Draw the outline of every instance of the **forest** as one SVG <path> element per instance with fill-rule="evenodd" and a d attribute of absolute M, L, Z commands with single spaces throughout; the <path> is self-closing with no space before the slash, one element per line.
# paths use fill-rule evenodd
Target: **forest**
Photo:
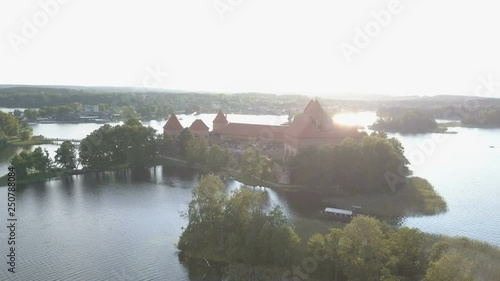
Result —
<path fill-rule="evenodd" d="M 183 258 L 187 260 L 206 260 L 220 264 L 224 267 L 228 280 L 235 281 L 258 280 L 305 280 L 330 281 L 351 280 L 355 281 L 402 280 L 421 280 L 434 281 L 449 280 L 458 281 L 481 280 L 493 280 L 500 275 L 500 271 L 496 265 L 500 260 L 500 250 L 478 242 L 474 242 L 467 239 L 444 237 L 426 234 L 416 229 L 404 228 L 395 228 L 374 218 L 359 215 L 343 228 L 332 228 L 326 233 L 316 233 L 309 237 L 300 237 L 287 217 L 278 206 L 267 206 L 264 194 L 254 191 L 247 187 L 243 187 L 230 194 L 223 193 L 224 185 L 218 176 L 208 175 L 203 177 L 192 192 L 192 200 L 189 204 L 188 211 L 182 214 L 188 223 L 181 236 L 177 245 Z"/>
<path fill-rule="evenodd" d="M 415 134 L 420 133 L 424 133 L 435 132 L 438 127 L 438 124 L 432 115 L 428 113 L 416 110 L 408 110 L 403 113 L 399 115 L 392 115 L 388 117 L 379 117 L 377 121 L 373 124 L 371 128 L 375 130 L 382 131 L 390 132 L 409 133 Z"/>
<path fill-rule="evenodd" d="M 359 142 L 349 138 L 344 139 L 340 144 L 333 147 L 327 146 L 319 148 L 310 147 L 300 150 L 296 156 L 290 158 L 287 163 L 292 175 L 291 182 L 295 184 L 314 187 L 328 187 L 339 186 L 344 190 L 362 193 L 379 193 L 394 192 L 400 185 L 389 186 L 386 175 L 390 173 L 406 179 L 411 173 L 408 167 L 409 162 L 404 155 L 404 150 L 400 142 L 395 138 L 388 138 L 386 133 L 374 133 L 366 135 Z"/>

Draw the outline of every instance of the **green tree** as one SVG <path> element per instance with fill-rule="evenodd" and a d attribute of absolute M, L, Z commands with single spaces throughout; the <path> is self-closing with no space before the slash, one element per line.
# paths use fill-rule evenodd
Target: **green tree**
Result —
<path fill-rule="evenodd" d="M 222 239 L 216 239 L 223 236 L 221 224 L 222 223 L 224 206 L 225 206 L 226 197 L 223 193 L 224 184 L 219 177 L 212 175 L 203 176 L 198 184 L 192 191 L 192 199 L 189 205 L 187 213 L 183 215 L 188 221 L 188 225 L 182 234 L 178 245 L 179 249 L 187 251 L 196 251 L 202 254 L 221 255 L 223 251 L 222 244 Z"/>
<path fill-rule="evenodd" d="M 21 140 L 26 141 L 31 139 L 32 137 L 32 130 L 28 129 L 22 129 L 21 131 L 20 129 L 20 133 L 19 135 L 21 139 Z"/>
<path fill-rule="evenodd" d="M 66 169 L 72 169 L 76 168 L 76 148 L 72 143 L 68 141 L 64 141 L 61 145 L 56 151 L 55 160 L 55 162 L 61 166 Z"/>
<path fill-rule="evenodd" d="M 208 151 L 208 142 L 206 138 L 202 137 L 195 137 L 188 141 L 186 149 L 186 157 L 188 161 L 192 162 L 205 163 L 207 159 Z"/>
<path fill-rule="evenodd" d="M 82 104 L 77 102 L 72 102 L 74 103 L 69 104 L 69 107 L 71 107 L 73 111 L 74 112 L 75 112 L 82 109 L 83 107 L 83 105 Z"/>
<path fill-rule="evenodd" d="M 429 263 L 429 254 L 427 248 L 428 240 L 424 234 L 417 229 L 401 228 L 390 233 L 387 243 L 388 251 L 390 259 L 388 267 L 392 269 L 392 274 L 396 276 L 406 276 L 411 277 L 415 280 L 421 280 Z"/>
<path fill-rule="evenodd" d="M 187 157 L 188 145 L 194 138 L 194 136 L 192 132 L 189 128 L 184 128 L 179 135 L 177 144 L 179 148 L 180 155 L 183 157 Z"/>
<path fill-rule="evenodd" d="M 207 160 L 207 164 L 212 171 L 216 172 L 220 171 L 223 167 L 227 166 L 228 164 L 231 160 L 231 155 L 229 150 L 226 143 L 226 145 L 222 147 L 218 145 L 211 145 L 208 152 Z"/>
<path fill-rule="evenodd" d="M 258 179 L 262 179 L 270 176 L 271 170 L 271 162 L 270 158 L 266 155 L 262 154 L 258 149 L 252 146 L 247 146 L 242 155 L 240 160 L 240 164 L 242 172 L 247 175 L 252 176 Z"/>
<path fill-rule="evenodd" d="M 348 279 L 354 281 L 375 281 L 380 280 L 382 270 L 386 257 L 386 250 L 384 245 L 382 228 L 380 221 L 366 216 L 356 216 L 344 229 L 343 234 L 339 241 L 339 253 L 342 264 L 343 270 Z"/>
<path fill-rule="evenodd" d="M 33 174 L 40 174 L 49 173 L 51 170 L 51 160 L 47 150 L 44 150 L 40 147 L 36 147 L 33 152 L 23 151 L 15 155 L 11 160 L 11 165 L 16 168 L 16 171 L 19 177 L 27 176 Z"/>
<path fill-rule="evenodd" d="M 21 124 L 19 120 L 12 115 L 0 111 L 0 131 L 1 131 L 7 136 L 18 136 L 19 130 L 21 126 Z"/>
<path fill-rule="evenodd" d="M 31 167 L 31 162 L 29 158 L 29 154 L 25 151 L 20 152 L 22 153 L 17 154 L 12 158 L 10 163 L 11 165 L 12 166 L 16 168 L 16 172 L 18 177 L 22 178 L 27 176 Z"/>
<path fill-rule="evenodd" d="M 39 114 L 37 110 L 33 109 L 25 109 L 23 113 L 26 118 L 30 121 L 36 121 L 39 116 Z"/>
<path fill-rule="evenodd" d="M 82 140 L 79 148 L 80 162 L 85 166 L 101 169 L 116 165 L 128 165 L 142 167 L 150 165 L 155 162 L 159 155 L 160 145 L 156 135 L 156 130 L 150 127 L 145 127 L 136 119 L 131 119 L 126 121 L 124 125 L 111 126 L 107 124 L 94 131 Z"/>
<path fill-rule="evenodd" d="M 338 274 L 341 269 L 341 261 L 339 251 L 339 242 L 343 234 L 343 230 L 336 228 L 331 228 L 329 232 L 325 238 L 325 245 L 327 253 L 331 266 L 330 268 L 333 268 L 333 272 L 334 280 L 337 281 L 338 279 Z"/>
<path fill-rule="evenodd" d="M 372 127 L 377 130 L 381 130 L 393 132 L 412 133 L 418 133 L 433 132 L 438 126 L 437 122 L 431 114 L 422 111 L 416 110 L 409 110 L 401 114 L 390 114 L 391 116 L 383 118 L 381 116 Z"/>
<path fill-rule="evenodd" d="M 472 269 L 472 265 L 467 259 L 462 256 L 458 254 L 446 254 L 437 261 L 431 263 L 427 271 L 426 276 L 426 281 L 473 281 Z"/>
<path fill-rule="evenodd" d="M 57 107 L 57 113 L 58 115 L 62 115 L 70 113 L 75 112 L 75 109 L 69 106 L 64 105 L 62 106 Z"/>
<path fill-rule="evenodd" d="M 35 148 L 30 157 L 34 173 L 39 173 L 43 174 L 48 173 L 51 171 L 51 166 L 52 162 L 49 156 L 48 150 L 44 150 L 40 147 L 36 147 L 38 148 Z"/>
<path fill-rule="evenodd" d="M 108 104 L 103 103 L 99 103 L 98 106 L 100 112 L 102 112 L 108 110 L 109 108 Z"/>
<path fill-rule="evenodd" d="M 174 144 L 173 140 L 171 136 L 161 134 L 157 136 L 157 138 L 159 150 L 160 155 L 165 156 L 172 156 L 174 153 Z"/>

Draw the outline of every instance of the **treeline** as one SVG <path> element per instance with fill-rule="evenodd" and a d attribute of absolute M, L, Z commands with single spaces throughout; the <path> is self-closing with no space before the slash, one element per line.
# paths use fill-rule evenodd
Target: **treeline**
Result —
<path fill-rule="evenodd" d="M 397 175 L 398 179 L 404 179 L 411 173 L 408 167 L 409 162 L 404 155 L 404 149 L 401 143 L 395 138 L 388 138 L 386 133 L 374 133 L 368 136 L 364 136 L 359 142 L 349 138 L 334 147 L 327 146 L 319 148 L 315 147 L 310 147 L 300 150 L 298 154 L 290 159 L 287 163 L 291 171 L 291 183 L 311 187 L 335 188 L 340 185 L 341 190 L 353 193 L 368 193 L 393 192 L 404 183 L 404 180 L 392 185 L 389 176 Z"/>
<path fill-rule="evenodd" d="M 438 124 L 432 115 L 428 113 L 416 110 L 410 110 L 398 115 L 393 115 L 386 117 L 379 117 L 377 121 L 373 124 L 372 129 L 380 131 L 392 132 L 409 133 L 423 133 L 434 132 L 438 128 Z"/>
<path fill-rule="evenodd" d="M 306 104 L 309 99 L 304 96 L 283 96 L 264 94 L 236 94 L 232 95 L 220 94 L 207 94 L 184 92 L 158 92 L 138 91 L 132 88 L 128 89 L 109 89 L 76 87 L 58 88 L 29 86 L 21 87 L 14 87 L 0 88 L 0 107 L 14 107 L 29 108 L 52 107 L 77 103 L 88 105 L 106 104 L 109 108 L 129 106 L 133 108 L 144 118 L 152 118 L 159 115 L 158 108 L 162 111 L 167 111 L 166 115 L 161 114 L 163 119 L 172 111 L 182 111 L 190 114 L 195 112 L 202 113 L 214 113 L 215 109 L 220 107 L 229 112 L 242 113 L 277 114 L 281 114 L 284 109 Z"/>
<path fill-rule="evenodd" d="M 404 115 L 411 112 L 419 112 L 422 118 L 421 123 L 425 124 L 423 117 L 428 120 L 432 117 L 436 119 L 452 120 L 461 121 L 464 125 L 472 127 L 500 127 L 500 100 L 498 99 L 479 100 L 473 99 L 474 100 L 458 105 L 436 106 L 429 105 L 428 107 L 384 107 L 377 110 L 377 115 L 382 120 L 386 120 L 394 117 L 399 118 Z"/>
<path fill-rule="evenodd" d="M 188 224 L 179 240 L 178 247 L 189 257 L 206 257 L 213 261 L 226 262 L 237 262 L 266 265 L 273 264 L 282 266 L 290 265 L 295 252 L 300 241 L 297 235 L 289 225 L 287 220 L 280 208 L 276 207 L 269 211 L 264 211 L 264 198 L 262 194 L 252 192 L 245 188 L 237 190 L 230 196 L 226 196 L 223 190 L 225 186 L 217 176 L 206 176 L 201 179 L 200 184 L 192 190 L 193 198 L 189 205 L 189 209 L 183 216 L 188 220 Z"/>
<path fill-rule="evenodd" d="M 500 128 L 500 108 L 483 108 L 472 113 L 466 116 L 462 119 L 462 123 L 467 126 L 484 127 L 489 127 Z"/>
<path fill-rule="evenodd" d="M 175 142 L 169 135 L 156 134 L 156 130 L 150 127 L 143 126 L 137 119 L 130 119 L 122 125 L 111 126 L 107 124 L 92 132 L 81 141 L 79 148 L 79 163 L 84 167 L 101 170 L 113 167 L 146 167 L 161 163 L 168 157 L 186 161 L 190 166 L 198 165 L 216 173 L 228 165 L 235 163 L 227 145 L 209 145 L 207 138 L 195 136 L 189 128 L 185 128 Z"/>
<path fill-rule="evenodd" d="M 97 105 L 100 112 L 92 113 L 102 118 L 109 119 L 123 119 L 125 120 L 133 118 L 152 119 L 163 119 L 170 114 L 173 113 L 173 109 L 170 105 L 147 104 L 140 107 L 126 106 L 110 106 L 109 104 L 99 103 Z M 38 118 L 50 118 L 54 117 L 58 120 L 70 119 L 75 119 L 74 114 L 81 113 L 88 114 L 84 110 L 84 105 L 78 102 L 74 102 L 70 104 L 55 106 L 43 106 L 38 109 L 26 109 L 23 111 L 15 109 L 14 114 L 17 117 L 24 117 L 29 121 L 37 121 Z M 113 117 L 117 114 L 118 118 Z"/>
<path fill-rule="evenodd" d="M 21 121 L 13 115 L 0 111 L 0 147 L 5 146 L 10 138 L 18 138 L 22 140 L 29 140 L 32 135 L 32 128 L 26 123 Z"/>
<path fill-rule="evenodd" d="M 355 217 L 344 229 L 333 228 L 326 234 L 317 233 L 305 240 L 301 239 L 279 207 L 267 208 L 262 193 L 253 192 L 244 187 L 228 195 L 223 192 L 224 185 L 218 177 L 209 175 L 202 178 L 198 186 L 192 190 L 193 197 L 187 212 L 182 215 L 189 222 L 181 235 L 177 246 L 188 259 L 206 259 L 224 264 L 227 280 L 234 281 L 259 280 L 263 281 L 272 280 L 360 281 L 381 280 L 434 281 L 451 280 L 458 281 L 481 280 L 496 280 L 500 273 L 500 252 L 497 248 L 465 239 L 454 239 L 426 234 L 416 229 L 392 227 L 373 218 L 362 216 Z"/>

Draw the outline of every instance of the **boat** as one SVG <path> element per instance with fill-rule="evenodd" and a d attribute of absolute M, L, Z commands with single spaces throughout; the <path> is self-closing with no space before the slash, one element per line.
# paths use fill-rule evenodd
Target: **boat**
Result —
<path fill-rule="evenodd" d="M 349 221 L 356 216 L 360 214 L 361 207 L 359 206 L 352 206 L 352 210 L 341 209 L 328 207 L 326 208 L 321 212 L 326 218 L 331 219 L 343 221 Z"/>

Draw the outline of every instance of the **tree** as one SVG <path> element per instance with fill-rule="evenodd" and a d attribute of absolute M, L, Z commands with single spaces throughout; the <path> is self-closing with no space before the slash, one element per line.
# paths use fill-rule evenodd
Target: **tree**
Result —
<path fill-rule="evenodd" d="M 25 110 L 24 111 L 24 116 L 30 121 L 36 121 L 39 116 L 39 114 L 37 110 L 33 109 L 27 109 Z"/>
<path fill-rule="evenodd" d="M 380 221 L 366 216 L 356 216 L 344 229 L 343 234 L 339 241 L 339 254 L 343 267 L 343 271 L 349 280 L 364 281 L 375 281 L 380 280 L 382 270 L 386 257 L 386 251 L 383 240 L 383 234 Z"/>
<path fill-rule="evenodd" d="M 467 259 L 462 256 L 458 254 L 446 254 L 437 261 L 431 263 L 428 269 L 425 277 L 427 281 L 473 281 L 472 269 L 472 265 Z"/>
<path fill-rule="evenodd" d="M 20 135 L 19 133 L 21 140 L 26 141 L 31 139 L 32 135 L 32 130 L 27 129 L 24 129 L 20 130 Z"/>
<path fill-rule="evenodd" d="M 21 124 L 19 120 L 12 115 L 0 111 L 0 131 L 1 131 L 7 136 L 18 136 L 19 130 L 21 126 Z"/>
<path fill-rule="evenodd" d="M 208 151 L 208 142 L 206 138 L 202 137 L 195 137 L 193 138 L 187 142 L 186 151 L 186 157 L 188 161 L 192 162 L 205 163 L 207 159 Z"/>
<path fill-rule="evenodd" d="M 167 135 L 159 134 L 161 135 L 157 135 L 157 138 L 159 150 L 159 154 L 163 156 L 170 156 L 174 154 L 174 144 L 173 140 L 171 136 Z"/>
<path fill-rule="evenodd" d="M 343 230 L 336 228 L 331 228 L 329 232 L 325 238 L 325 247 L 331 264 L 333 268 L 334 281 L 337 281 L 338 275 L 339 270 L 341 269 L 340 264 L 341 266 L 341 261 L 339 251 L 339 242 L 343 234 Z"/>
<path fill-rule="evenodd" d="M 30 157 L 34 172 L 35 173 L 39 173 L 43 174 L 48 173 L 51 171 L 51 159 L 49 158 L 49 154 L 47 150 L 42 150 L 41 146 L 34 149 L 35 150 L 31 153 L 31 157 Z"/>
<path fill-rule="evenodd" d="M 240 161 L 241 169 L 243 173 L 247 175 L 252 176 L 258 179 L 269 177 L 271 172 L 271 162 L 270 158 L 266 155 L 260 153 L 258 149 L 252 146 L 247 146 L 242 155 Z"/>
<path fill-rule="evenodd" d="M 109 106 L 107 104 L 103 103 L 99 103 L 98 106 L 100 112 L 101 112 L 105 111 L 109 109 Z"/>
<path fill-rule="evenodd" d="M 11 165 L 16 168 L 16 171 L 19 177 L 28 176 L 32 174 L 43 174 L 51 172 L 51 160 L 47 150 L 42 150 L 42 147 L 36 147 L 33 152 L 23 151 L 13 157 L 11 161 Z"/>
<path fill-rule="evenodd" d="M 290 226 L 286 217 L 278 206 L 266 213 L 264 209 L 264 197 L 259 193 L 252 192 L 244 187 L 236 191 L 228 198 L 223 192 L 224 185 L 221 180 L 212 175 L 202 177 L 198 186 L 193 189 L 193 198 L 189 205 L 188 212 L 182 215 L 188 220 L 188 225 L 181 235 L 178 245 L 179 249 L 183 251 L 188 255 L 194 253 L 199 256 L 230 262 L 241 262 L 253 265 L 276 265 L 280 266 L 289 265 L 291 260 L 296 254 L 297 247 L 300 243 L 300 238 Z"/>
<path fill-rule="evenodd" d="M 217 176 L 211 175 L 201 177 L 199 184 L 192 190 L 192 199 L 189 205 L 187 213 L 183 215 L 188 221 L 188 225 L 182 234 L 178 246 L 180 250 L 191 250 L 198 251 L 203 254 L 205 252 L 214 252 L 221 255 L 222 250 L 219 239 L 213 239 L 222 236 L 221 222 L 223 217 L 223 211 L 226 199 L 226 196 L 222 193 L 224 186 L 223 182 Z"/>
<path fill-rule="evenodd" d="M 22 111 L 18 109 L 15 109 L 13 113 L 13 115 L 17 118 L 21 117 L 22 113 Z"/>
<path fill-rule="evenodd" d="M 23 178 L 21 177 L 25 177 L 28 175 L 31 164 L 29 161 L 29 156 L 26 151 L 22 151 L 21 153 L 17 154 L 12 158 L 10 163 L 11 165 L 12 166 L 16 168 L 16 172 L 18 177 Z"/>
<path fill-rule="evenodd" d="M 94 131 L 81 141 L 79 149 L 80 161 L 84 166 L 96 168 L 105 168 L 116 165 L 126 165 L 142 167 L 147 166 L 155 162 L 159 154 L 160 145 L 156 135 L 156 130 L 150 127 L 145 127 L 136 119 L 130 119 L 122 125 L 111 126 L 107 124 Z"/>
<path fill-rule="evenodd" d="M 420 280 L 425 275 L 425 271 L 429 263 L 429 256 L 426 237 L 422 232 L 417 229 L 401 228 L 390 233 L 387 243 L 390 259 L 388 267 L 392 269 L 392 274 L 396 276 L 411 276 Z"/>
<path fill-rule="evenodd" d="M 192 132 L 189 128 L 184 128 L 179 135 L 178 140 L 178 144 L 180 155 L 183 157 L 187 157 L 188 145 L 190 141 L 194 139 L 194 136 Z"/>
<path fill-rule="evenodd" d="M 221 147 L 218 145 L 211 145 L 208 153 L 207 160 L 207 164 L 212 171 L 217 172 L 219 171 L 228 164 L 231 160 L 231 155 L 227 145 Z"/>
<path fill-rule="evenodd" d="M 408 167 L 409 161 L 405 158 L 403 146 L 397 139 L 387 137 L 385 133 L 374 133 L 369 136 L 364 136 L 359 142 L 347 137 L 341 143 L 333 147 L 326 146 L 321 148 L 311 147 L 301 149 L 295 157 L 291 157 L 287 163 L 291 170 L 291 179 L 292 183 L 303 185 L 325 187 L 340 186 L 347 191 L 361 193 L 371 193 L 394 192 L 397 188 L 401 188 L 404 181 L 398 181 L 402 184 L 392 184 L 387 180 L 386 175 L 395 175 L 399 178 L 405 179 L 411 173 Z"/>
<path fill-rule="evenodd" d="M 74 169 L 76 166 L 76 148 L 72 143 L 68 141 L 64 141 L 61 145 L 56 151 L 55 160 L 55 162 L 64 168 L 68 170 L 70 169 Z"/>
<path fill-rule="evenodd" d="M 414 110 L 410 110 L 400 114 L 393 114 L 389 117 L 384 118 L 380 117 L 372 127 L 377 130 L 382 130 L 391 132 L 414 133 L 418 133 L 433 132 L 438 126 L 437 122 L 431 114 L 422 111 Z"/>

